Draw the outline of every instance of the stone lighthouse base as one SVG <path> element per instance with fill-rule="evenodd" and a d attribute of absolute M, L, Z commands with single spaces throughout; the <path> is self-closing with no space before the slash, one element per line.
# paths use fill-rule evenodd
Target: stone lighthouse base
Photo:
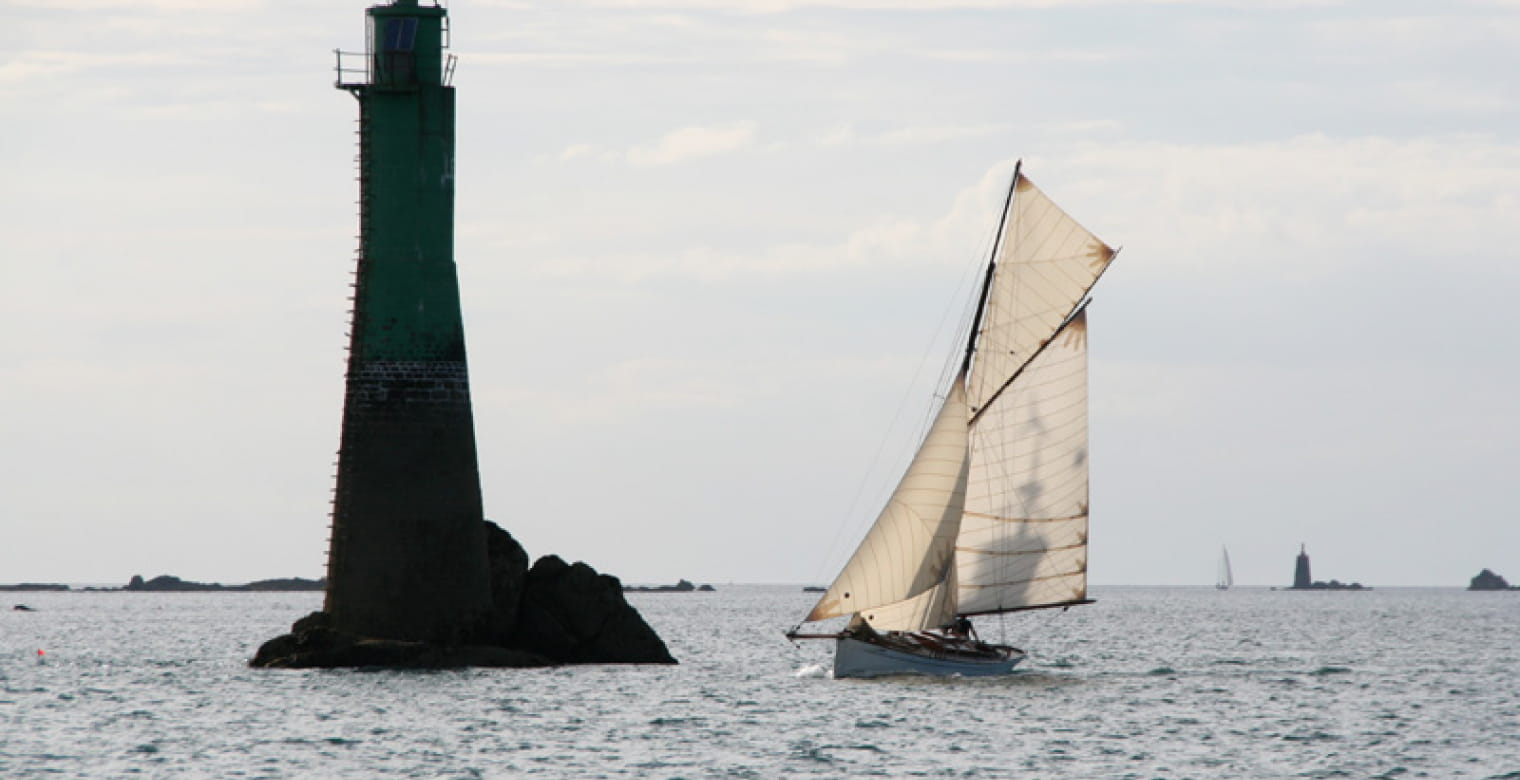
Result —
<path fill-rule="evenodd" d="M 577 663 L 677 663 L 660 638 L 625 599 L 620 581 L 583 563 L 568 564 L 555 555 L 544 556 L 528 568 L 528 554 L 510 534 L 486 520 L 492 611 L 479 625 L 465 628 L 457 645 L 362 637 L 336 629 L 328 613 L 317 611 L 295 622 L 290 633 L 265 642 L 249 664 L 257 668 L 338 668 L 369 667 L 411 668 L 488 667 L 533 667 Z"/>

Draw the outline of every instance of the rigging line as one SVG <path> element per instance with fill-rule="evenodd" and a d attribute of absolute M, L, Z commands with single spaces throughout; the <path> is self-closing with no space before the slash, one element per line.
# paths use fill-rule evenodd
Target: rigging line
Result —
<path fill-rule="evenodd" d="M 893 414 L 891 424 L 887 427 L 869 464 L 863 474 L 844 515 L 847 520 L 854 515 L 889 441 L 897 427 L 910 398 L 916 396 L 919 378 L 945 328 L 952 311 L 961 310 L 963 319 L 957 324 L 956 335 L 960 335 L 967 307 L 957 302 L 962 300 L 962 291 L 972 274 L 980 265 L 980 258 L 989 252 L 985 249 L 977 257 L 977 262 L 967 265 L 961 274 L 918 361 L 912 378 L 906 386 Z M 835 533 L 815 571 L 814 580 L 818 580 L 831 568 L 848 522 L 837 522 Z M 938 405 L 931 401 L 925 417 L 920 420 L 918 439 L 922 440 L 937 413 Z M 948 395 L 948 377 L 954 354 L 953 349 L 942 366 L 935 387 L 945 387 Z M 990 240 L 995 248 L 1001 228 Z"/>
<path fill-rule="evenodd" d="M 998 229 L 988 236 L 980 251 L 975 257 L 975 262 L 967 266 L 961 281 L 956 288 L 957 295 L 954 300 L 961 300 L 960 291 L 968 276 L 982 268 L 984 258 L 989 262 L 994 259 L 997 252 L 1008 210 L 1008 201 L 1005 199 Z M 973 339 L 979 310 L 983 304 L 988 289 L 984 284 L 981 294 L 969 299 L 962 311 L 962 317 L 956 328 L 954 343 Z M 946 355 L 936 387 L 947 387 L 951 379 L 956 373 L 959 355 L 955 350 L 949 350 Z"/>

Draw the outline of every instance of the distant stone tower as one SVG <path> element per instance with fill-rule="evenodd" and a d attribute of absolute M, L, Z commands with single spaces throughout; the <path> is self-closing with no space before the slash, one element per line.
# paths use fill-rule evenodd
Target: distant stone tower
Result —
<path fill-rule="evenodd" d="M 1298 555 L 1296 561 L 1294 580 L 1293 588 L 1309 588 L 1312 584 L 1312 580 L 1310 570 L 1310 561 L 1307 555 L 1305 546 L 1301 544 L 1301 551 Z"/>
<path fill-rule="evenodd" d="M 337 629 L 368 637 L 452 643 L 473 631 L 491 602 L 477 459 L 453 241 L 455 91 L 450 85 L 453 56 L 447 56 L 447 10 L 407 0 L 367 8 L 368 34 L 362 68 L 356 55 L 339 54 L 337 87 L 353 94 L 359 105 L 360 242 L 354 291 L 346 390 L 331 531 L 325 608 Z"/>

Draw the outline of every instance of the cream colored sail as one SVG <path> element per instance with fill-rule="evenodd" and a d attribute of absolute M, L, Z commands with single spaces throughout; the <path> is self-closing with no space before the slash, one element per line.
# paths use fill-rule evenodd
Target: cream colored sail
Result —
<path fill-rule="evenodd" d="M 926 603 L 917 607 L 900 605 L 944 584 L 953 560 L 953 550 L 962 513 L 967 475 L 967 412 L 962 377 L 957 377 L 920 449 L 878 518 L 838 577 L 806 619 L 819 620 L 896 604 L 889 625 L 879 624 L 882 629 L 914 630 L 943 624 L 944 607 Z M 930 619 L 939 621 L 923 625 L 906 623 Z"/>
<path fill-rule="evenodd" d="M 1026 177 L 1017 175 L 1014 185 L 1015 192 L 1002 230 L 993 283 L 987 294 L 985 310 L 976 343 L 976 362 L 968 388 L 968 402 L 973 412 L 986 405 L 1068 317 L 1112 259 L 1115 252 L 1060 209 Z"/>
<path fill-rule="evenodd" d="M 931 431 L 890 501 L 848 564 L 806 619 L 817 620 L 857 613 L 878 630 L 918 630 L 946 625 L 956 614 L 976 614 L 1070 603 L 1086 599 L 1088 505 L 1086 316 L 1081 304 L 1115 252 L 1068 216 L 1027 179 L 1017 173 L 976 335 L 970 373 L 957 377 Z"/>
<path fill-rule="evenodd" d="M 963 518 L 956 548 L 959 614 L 974 614 L 1076 601 L 1086 598 L 1088 504 L 1086 312 L 1081 310 L 987 407 L 973 418 L 970 434 L 971 458 Z M 979 343 L 979 352 L 998 350 L 1000 344 Z"/>
<path fill-rule="evenodd" d="M 919 595 L 894 603 L 863 610 L 859 614 L 870 626 L 879 631 L 917 631 L 949 625 L 956 616 L 955 588 L 954 583 L 955 567 L 947 565 L 944 579 Z"/>

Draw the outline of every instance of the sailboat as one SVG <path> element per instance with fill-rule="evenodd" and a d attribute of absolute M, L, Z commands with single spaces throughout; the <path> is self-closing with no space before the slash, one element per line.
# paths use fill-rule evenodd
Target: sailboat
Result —
<path fill-rule="evenodd" d="M 1227 590 L 1233 586 L 1233 576 L 1227 548 L 1222 546 L 1221 557 L 1219 564 L 1216 588 L 1220 590 Z"/>
<path fill-rule="evenodd" d="M 1086 313 L 1089 293 L 1117 252 L 1078 224 L 1024 176 L 1016 164 L 958 368 L 928 431 L 900 482 L 855 552 L 806 617 L 786 635 L 793 639 L 835 639 L 834 678 L 908 674 L 981 676 L 1007 674 L 1027 655 L 1018 648 L 979 640 L 970 617 L 1087 604 L 1088 481 Z M 848 616 L 846 627 L 837 632 L 802 633 L 801 624 Z"/>

